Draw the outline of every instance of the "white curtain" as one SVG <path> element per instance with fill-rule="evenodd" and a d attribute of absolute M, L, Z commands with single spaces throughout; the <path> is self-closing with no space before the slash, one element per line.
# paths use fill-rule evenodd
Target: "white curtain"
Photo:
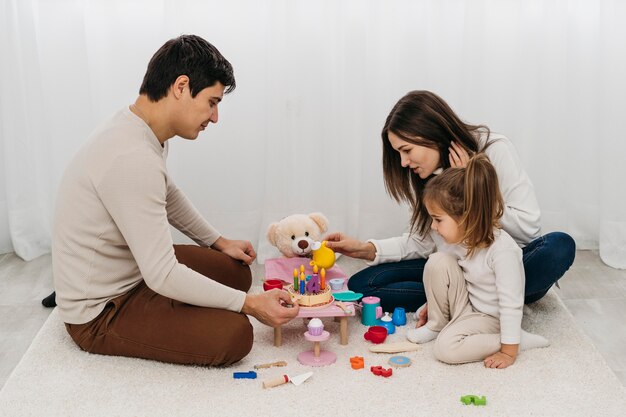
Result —
<path fill-rule="evenodd" d="M 0 124 L 0 249 L 12 250 L 27 260 L 49 251 L 51 222 L 56 190 L 65 165 L 100 121 L 134 100 L 150 57 L 167 39 L 183 33 L 199 34 L 214 44 L 234 65 L 238 88 L 220 104 L 220 120 L 194 142 L 172 139 L 168 165 L 172 176 L 205 216 L 227 237 L 252 240 L 262 260 L 278 254 L 265 240 L 267 224 L 291 213 L 321 211 L 329 217 L 332 228 L 362 238 L 399 235 L 407 226 L 407 209 L 394 203 L 385 193 L 382 179 L 380 130 L 392 105 L 410 89 L 428 89 L 440 95 L 469 123 L 483 123 L 508 136 L 514 143 L 536 187 L 543 214 L 543 231 L 561 230 L 572 234 L 579 248 L 599 248 L 602 259 L 613 267 L 626 268 L 625 130 L 621 121 L 626 113 L 626 2 L 618 0 L 380 0 L 228 0 L 0 0 L 1 71 Z"/>

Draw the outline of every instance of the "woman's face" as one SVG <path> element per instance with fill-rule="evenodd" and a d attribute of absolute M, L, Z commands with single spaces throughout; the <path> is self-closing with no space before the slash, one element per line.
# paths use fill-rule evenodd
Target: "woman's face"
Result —
<path fill-rule="evenodd" d="M 410 169 L 422 179 L 428 178 L 440 165 L 440 158 L 438 150 L 424 146 L 418 145 L 408 142 L 391 132 L 388 132 L 388 139 L 391 145 L 400 155 L 401 163 L 402 167 L 407 167 Z"/>

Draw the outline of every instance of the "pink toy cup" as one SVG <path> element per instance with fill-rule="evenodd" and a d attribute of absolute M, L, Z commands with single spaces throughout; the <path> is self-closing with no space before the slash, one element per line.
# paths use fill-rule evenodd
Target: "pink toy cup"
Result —
<path fill-rule="evenodd" d="M 276 279 L 268 279 L 263 282 L 263 287 L 264 291 L 267 291 L 275 288 L 277 289 L 281 289 L 283 288 L 283 284 L 282 280 Z"/>
<path fill-rule="evenodd" d="M 384 342 L 387 336 L 387 329 L 382 326 L 371 326 L 368 330 L 364 335 L 364 339 L 371 341 L 372 343 L 379 344 Z"/>

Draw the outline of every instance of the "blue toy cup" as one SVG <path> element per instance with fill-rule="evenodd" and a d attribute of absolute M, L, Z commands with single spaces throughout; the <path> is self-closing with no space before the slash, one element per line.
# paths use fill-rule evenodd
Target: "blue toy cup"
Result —
<path fill-rule="evenodd" d="M 406 324 L 406 313 L 404 308 L 402 307 L 396 307 L 394 310 L 392 317 L 393 323 L 397 326 L 402 326 Z"/>

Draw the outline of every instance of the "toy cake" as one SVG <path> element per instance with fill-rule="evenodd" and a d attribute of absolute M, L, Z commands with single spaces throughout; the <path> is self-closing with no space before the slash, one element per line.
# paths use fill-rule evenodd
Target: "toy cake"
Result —
<path fill-rule="evenodd" d="M 300 306 L 305 307 L 315 307 L 324 305 L 329 304 L 332 300 L 332 295 L 330 286 L 326 285 L 324 289 L 316 292 L 311 292 L 307 291 L 303 294 L 301 294 L 297 291 L 295 291 L 292 283 L 286 289 L 289 293 L 292 299 L 297 301 Z"/>

